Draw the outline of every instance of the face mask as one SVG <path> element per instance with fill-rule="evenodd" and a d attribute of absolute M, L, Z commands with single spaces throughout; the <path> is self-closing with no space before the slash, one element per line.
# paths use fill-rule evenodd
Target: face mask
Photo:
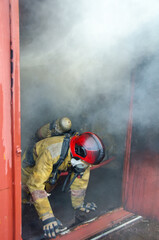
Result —
<path fill-rule="evenodd" d="M 84 162 L 79 159 L 80 160 L 77 160 L 74 158 L 71 159 L 71 164 L 73 167 L 74 168 L 78 169 L 77 168 L 79 169 L 79 173 L 80 171 L 81 169 L 81 172 L 85 170 L 88 166 L 88 165 L 84 163 Z"/>

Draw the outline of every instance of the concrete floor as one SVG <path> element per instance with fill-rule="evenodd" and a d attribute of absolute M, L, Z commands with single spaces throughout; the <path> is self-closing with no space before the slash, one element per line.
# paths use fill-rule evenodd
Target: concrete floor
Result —
<path fill-rule="evenodd" d="M 134 223 L 133 224 L 123 228 L 104 237 L 98 238 L 101 240 L 159 240 L 159 222 L 152 220 L 145 219 L 141 219 L 141 220 Z"/>

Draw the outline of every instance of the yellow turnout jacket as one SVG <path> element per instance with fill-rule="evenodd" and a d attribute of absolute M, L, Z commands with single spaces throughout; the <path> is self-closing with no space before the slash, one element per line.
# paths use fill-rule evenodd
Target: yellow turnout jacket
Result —
<path fill-rule="evenodd" d="M 27 166 L 27 164 L 22 164 L 22 181 L 23 189 L 28 189 L 31 195 L 36 209 L 41 220 L 42 218 L 49 214 L 53 214 L 48 198 L 48 194 L 46 191 L 46 183 L 50 177 L 53 169 L 54 164 L 58 161 L 61 153 L 62 144 L 65 136 L 58 136 L 56 137 L 52 137 L 42 140 L 35 145 L 33 152 L 33 157 L 35 162 L 35 166 L 31 167 Z M 71 187 L 71 196 L 72 206 L 76 209 L 84 202 L 85 192 L 87 188 L 90 174 L 90 168 L 88 167 L 81 178 L 76 178 Z M 71 160 L 70 150 L 69 148 L 68 154 L 64 161 L 59 168 L 60 171 L 67 171 L 69 165 Z M 24 152 L 23 158 L 22 156 L 22 161 L 27 160 Z M 72 172 L 71 179 L 72 179 L 74 175 Z"/>

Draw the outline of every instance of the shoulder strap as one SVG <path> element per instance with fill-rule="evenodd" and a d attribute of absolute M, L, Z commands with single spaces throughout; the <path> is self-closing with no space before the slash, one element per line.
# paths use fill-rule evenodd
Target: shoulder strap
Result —
<path fill-rule="evenodd" d="M 58 169 L 64 161 L 68 153 L 70 140 L 71 135 L 69 134 L 67 134 L 64 139 L 62 146 L 60 157 L 57 162 L 58 163 L 54 164 L 52 172 L 53 174 L 53 178 L 52 176 L 49 180 L 50 184 L 52 184 L 53 185 L 56 181 L 57 177 Z"/>
<path fill-rule="evenodd" d="M 69 134 L 65 136 L 62 146 L 60 157 L 56 164 L 54 166 L 58 165 L 58 167 L 62 164 L 66 157 L 68 153 L 70 140 L 70 135 Z"/>

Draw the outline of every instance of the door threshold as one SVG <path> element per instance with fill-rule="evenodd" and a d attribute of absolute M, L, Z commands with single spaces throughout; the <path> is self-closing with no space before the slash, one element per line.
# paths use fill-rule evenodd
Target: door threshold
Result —
<path fill-rule="evenodd" d="M 121 207 L 122 208 L 118 208 L 112 211 L 110 211 L 103 215 L 99 217 L 93 219 L 71 229 L 68 229 L 56 238 L 57 239 L 72 240 L 76 239 L 81 240 L 91 239 L 91 237 L 99 235 L 101 232 L 108 230 L 114 226 L 118 225 L 122 225 L 124 220 L 125 220 L 134 216 L 134 214 L 127 211 L 126 211 Z"/>

